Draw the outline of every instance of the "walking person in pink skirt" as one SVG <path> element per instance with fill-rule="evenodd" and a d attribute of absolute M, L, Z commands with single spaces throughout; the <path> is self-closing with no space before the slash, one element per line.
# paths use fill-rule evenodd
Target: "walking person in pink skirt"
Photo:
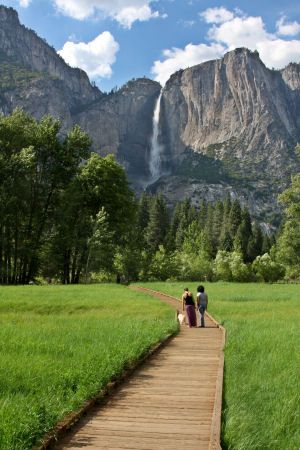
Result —
<path fill-rule="evenodd" d="M 196 327 L 197 325 L 196 313 L 195 308 L 195 303 L 193 298 L 193 294 L 190 292 L 188 288 L 185 288 L 182 297 L 182 308 L 183 312 L 185 309 L 189 326 L 190 327 Z"/>

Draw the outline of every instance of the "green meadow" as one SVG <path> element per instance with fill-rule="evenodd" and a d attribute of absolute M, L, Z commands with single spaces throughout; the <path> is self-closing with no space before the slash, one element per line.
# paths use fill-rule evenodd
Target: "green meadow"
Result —
<path fill-rule="evenodd" d="M 113 285 L 35 286 L 0 287 L 0 450 L 26 450 L 38 443 L 41 436 L 70 411 L 75 410 L 85 401 L 97 393 L 110 381 L 118 377 L 122 371 L 155 344 L 177 328 L 173 309 L 146 295 L 134 292 L 125 287 Z"/>
<path fill-rule="evenodd" d="M 226 329 L 225 368 L 222 431 L 222 448 L 240 450 L 299 450 L 300 446 L 300 294 L 300 285 L 275 284 L 204 283 L 209 299 L 208 310 Z M 197 283 L 167 283 L 143 283 L 147 287 L 180 297 L 186 284 L 195 294 Z M 201 346 L 201 330 L 199 330 L 199 338 Z"/>

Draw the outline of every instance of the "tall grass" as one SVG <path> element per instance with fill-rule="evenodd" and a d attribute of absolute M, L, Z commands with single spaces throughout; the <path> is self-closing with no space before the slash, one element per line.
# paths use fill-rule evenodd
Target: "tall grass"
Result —
<path fill-rule="evenodd" d="M 140 356 L 155 343 L 162 339 L 169 333 L 175 331 L 177 326 L 172 309 L 158 301 L 142 294 L 130 291 L 125 287 L 109 285 L 94 286 L 48 286 L 0 287 L 0 450 L 27 450 L 37 443 L 42 435 L 67 413 L 79 407 L 86 399 L 90 398 L 105 386 L 107 382 L 120 374 L 125 367 Z"/>
<path fill-rule="evenodd" d="M 223 449 L 254 450 L 300 450 L 300 361 L 299 357 L 300 341 L 300 285 L 241 284 L 235 283 L 204 283 L 209 299 L 209 312 L 226 327 L 227 335 L 225 354 L 225 372 L 222 429 Z M 147 286 L 179 297 L 186 285 L 196 293 L 196 283 L 148 283 Z"/>

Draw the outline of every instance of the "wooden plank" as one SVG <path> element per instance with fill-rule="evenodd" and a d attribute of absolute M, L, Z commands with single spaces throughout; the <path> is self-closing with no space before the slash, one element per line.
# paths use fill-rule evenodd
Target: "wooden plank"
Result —
<path fill-rule="evenodd" d="M 88 450 L 100 449 L 115 450 L 217 450 L 220 439 L 218 425 L 220 406 L 220 375 L 224 341 L 223 332 L 213 318 L 207 317 L 205 329 L 182 327 L 180 333 L 146 363 L 125 383 L 117 389 L 115 393 L 103 406 L 95 408 L 82 422 L 76 425 L 73 431 L 54 447 L 57 450 L 77 450 L 81 448 Z M 180 301 L 158 294 L 163 300 L 180 310 Z"/>

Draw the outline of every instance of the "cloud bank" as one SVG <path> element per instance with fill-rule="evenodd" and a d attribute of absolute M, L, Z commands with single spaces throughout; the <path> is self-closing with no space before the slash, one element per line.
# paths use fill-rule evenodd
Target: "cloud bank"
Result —
<path fill-rule="evenodd" d="M 151 18 L 166 17 L 157 11 L 152 11 L 151 6 L 152 0 L 54 0 L 54 3 L 59 11 L 63 14 L 76 19 L 81 20 L 100 14 L 104 17 L 109 17 L 117 21 L 125 28 L 131 29 L 132 24 L 136 21 L 149 21 Z M 29 0 L 21 0 L 25 2 Z"/>
<path fill-rule="evenodd" d="M 205 61 L 222 57 L 225 53 L 238 47 L 246 47 L 253 51 L 254 49 L 258 51 L 263 62 L 270 68 L 274 68 L 278 69 L 282 68 L 292 61 L 296 62 L 300 62 L 300 40 L 292 39 L 287 40 L 279 37 L 282 36 L 296 36 L 300 31 L 300 24 L 297 22 L 287 22 L 286 17 L 282 17 L 276 24 L 276 33 L 269 33 L 261 17 L 247 16 L 242 11 L 236 10 L 232 12 L 223 7 L 218 8 L 209 8 L 200 14 L 201 19 L 205 21 L 210 27 L 207 34 L 208 44 L 201 43 L 197 45 L 189 44 L 183 49 L 175 48 L 163 50 L 163 60 L 158 60 L 154 62 L 151 71 L 157 81 L 164 85 L 170 75 L 176 71 Z"/>
<path fill-rule="evenodd" d="M 112 74 L 112 65 L 116 59 L 116 54 L 119 49 L 119 45 L 115 40 L 111 33 L 106 31 L 97 36 L 95 39 L 87 43 L 82 42 L 76 43 L 69 41 L 65 43 L 62 49 L 58 52 L 71 67 L 79 67 L 87 72 L 87 73 L 91 79 L 104 78 L 109 78 Z"/>

